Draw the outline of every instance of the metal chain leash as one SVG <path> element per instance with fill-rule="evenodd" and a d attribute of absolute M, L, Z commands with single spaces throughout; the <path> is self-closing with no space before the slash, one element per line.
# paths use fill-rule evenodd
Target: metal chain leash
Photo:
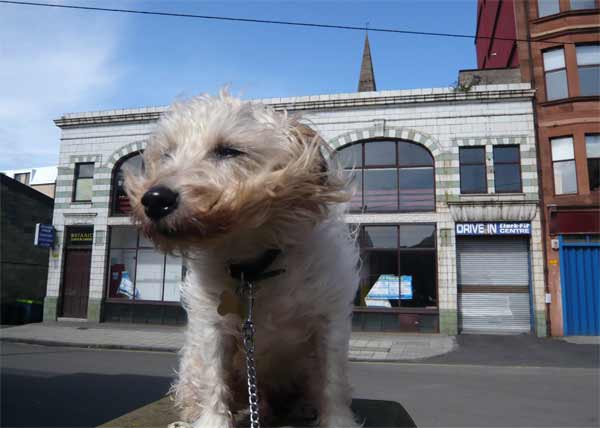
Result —
<path fill-rule="evenodd" d="M 243 273 L 241 275 L 241 287 L 240 291 L 243 296 L 247 297 L 248 303 L 247 317 L 243 324 L 242 329 L 243 342 L 246 354 L 246 359 L 247 377 L 250 420 L 251 428 L 260 428 L 259 412 L 258 393 L 256 374 L 256 368 L 254 355 L 255 349 L 255 338 L 254 340 L 255 330 L 253 320 L 254 287 L 251 282 L 245 281 Z"/>

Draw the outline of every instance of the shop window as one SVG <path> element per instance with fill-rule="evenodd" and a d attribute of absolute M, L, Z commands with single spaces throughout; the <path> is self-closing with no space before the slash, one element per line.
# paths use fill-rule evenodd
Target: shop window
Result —
<path fill-rule="evenodd" d="M 521 192 L 522 190 L 519 146 L 494 146 L 493 149 L 495 188 L 495 193 Z"/>
<path fill-rule="evenodd" d="M 567 73 L 565 64 L 564 49 L 560 48 L 543 52 L 543 61 L 545 74 L 546 92 L 546 98 L 548 101 L 565 98 L 569 97 L 567 81 Z"/>
<path fill-rule="evenodd" d="M 150 241 L 139 234 L 135 227 L 118 226 L 110 228 L 110 241 L 108 298 L 126 301 L 151 301 L 180 302 L 180 285 L 184 275 L 184 269 L 182 258 L 174 255 L 166 255 L 155 249 Z"/>
<path fill-rule="evenodd" d="M 415 143 L 397 140 L 376 140 L 352 144 L 337 151 L 336 158 L 349 176 L 355 191 L 350 207 L 350 212 L 402 212 L 431 211 L 435 210 L 434 173 L 433 159 L 427 149 Z"/>
<path fill-rule="evenodd" d="M 460 183 L 461 193 L 465 194 L 472 193 L 487 193 L 487 181 L 486 170 L 485 147 L 459 147 L 459 154 L 460 176 Z"/>
<path fill-rule="evenodd" d="M 542 17 L 558 13 L 560 12 L 559 0 L 538 0 L 537 5 L 538 3 L 538 17 Z"/>
<path fill-rule="evenodd" d="M 589 185 L 590 191 L 598 191 L 600 188 L 600 134 L 586 134 L 585 136 L 587 160 L 588 169 Z"/>
<path fill-rule="evenodd" d="M 15 174 L 14 175 L 14 180 L 26 185 L 29 185 L 30 181 L 30 173 L 17 173 Z"/>
<path fill-rule="evenodd" d="M 570 0 L 570 6 L 572 10 L 591 9 L 595 9 L 596 7 L 596 0 Z"/>
<path fill-rule="evenodd" d="M 141 154 L 138 153 L 134 155 L 121 160 L 115 167 L 114 173 L 112 203 L 112 215 L 125 215 L 129 213 L 131 209 L 129 199 L 124 188 L 124 171 L 131 171 L 135 173 L 140 173 L 143 169 L 143 162 Z"/>
<path fill-rule="evenodd" d="M 554 178 L 555 195 L 577 193 L 577 188 L 576 165 L 574 157 L 573 141 L 572 137 L 564 137 L 560 138 L 555 138 L 550 140 L 551 144 L 552 158 Z"/>
<path fill-rule="evenodd" d="M 368 308 L 436 308 L 437 302 L 435 225 L 429 224 L 365 225 L 360 227 L 360 245 L 362 262 L 360 290 L 355 301 L 356 306 Z"/>
<path fill-rule="evenodd" d="M 576 46 L 576 53 L 581 96 L 595 96 L 600 95 L 600 45 L 596 44 L 592 45 L 582 45 Z"/>
<path fill-rule="evenodd" d="M 87 202 L 92 200 L 92 191 L 94 167 L 94 163 L 77 163 L 75 166 L 75 182 L 73 200 L 77 202 L 83 201 Z"/>

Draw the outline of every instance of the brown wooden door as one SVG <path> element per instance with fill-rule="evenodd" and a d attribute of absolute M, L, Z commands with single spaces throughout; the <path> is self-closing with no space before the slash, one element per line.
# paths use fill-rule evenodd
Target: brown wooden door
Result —
<path fill-rule="evenodd" d="M 82 250 L 70 249 L 66 251 L 66 257 L 64 269 L 64 277 L 62 301 L 62 317 L 87 318 L 87 305 L 88 301 L 91 259 L 91 250 Z"/>

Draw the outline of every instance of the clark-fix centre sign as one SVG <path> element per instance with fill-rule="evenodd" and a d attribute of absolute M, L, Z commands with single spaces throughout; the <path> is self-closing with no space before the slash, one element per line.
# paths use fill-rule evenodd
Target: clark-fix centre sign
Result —
<path fill-rule="evenodd" d="M 531 223 L 515 222 L 498 222 L 486 223 L 480 222 L 482 223 L 456 223 L 455 230 L 457 236 L 491 235 L 531 235 Z"/>

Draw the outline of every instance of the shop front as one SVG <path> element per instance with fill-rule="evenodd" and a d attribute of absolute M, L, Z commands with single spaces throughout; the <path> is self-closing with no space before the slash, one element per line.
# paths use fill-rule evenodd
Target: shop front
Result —
<path fill-rule="evenodd" d="M 437 266 L 436 257 L 436 224 L 370 224 L 361 226 L 357 229 L 362 260 L 359 290 L 356 297 L 353 319 L 353 329 L 357 331 L 391 331 L 435 333 L 439 331 L 438 318 Z"/>
<path fill-rule="evenodd" d="M 532 330 L 531 269 L 530 242 L 531 228 L 530 222 L 512 222 L 472 223 L 455 223 L 456 240 L 457 274 L 459 321 L 459 331 L 463 333 L 527 333 Z"/>
<path fill-rule="evenodd" d="M 563 335 L 600 335 L 600 211 L 595 209 L 561 208 L 554 207 L 549 213 L 549 228 L 551 236 L 550 266 L 555 268 L 558 263 L 562 306 Z"/>

